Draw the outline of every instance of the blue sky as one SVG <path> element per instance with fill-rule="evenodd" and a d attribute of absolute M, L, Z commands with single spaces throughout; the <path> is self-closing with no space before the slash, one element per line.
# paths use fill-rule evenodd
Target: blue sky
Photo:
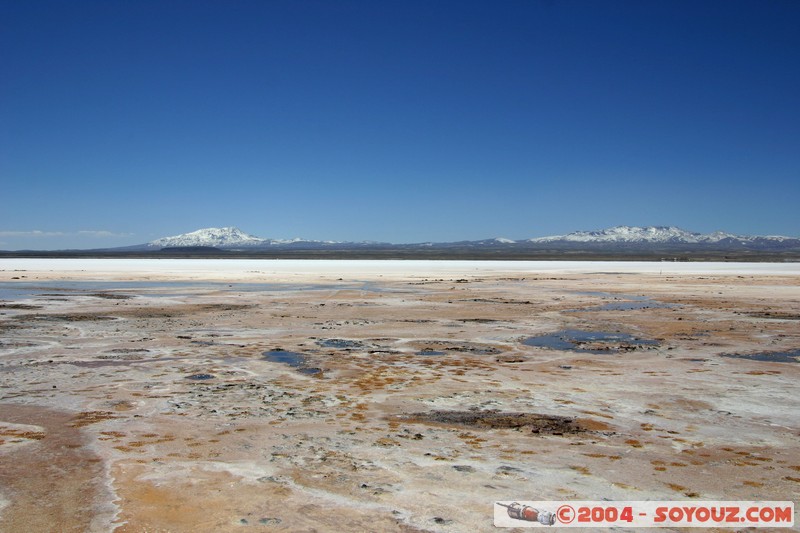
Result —
<path fill-rule="evenodd" d="M 0 249 L 90 247 L 134 244 L 210 226 L 235 226 L 261 237 L 405 242 L 462 240 L 494 237 L 525 238 L 619 225 L 676 225 L 692 231 L 800 236 L 800 2 L 790 1 L 384 1 L 149 0 L 87 1 L 0 0 Z"/>

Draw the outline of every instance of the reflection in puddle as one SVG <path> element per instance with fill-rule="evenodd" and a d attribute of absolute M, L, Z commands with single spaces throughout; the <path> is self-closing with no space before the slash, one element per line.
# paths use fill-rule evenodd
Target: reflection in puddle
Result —
<path fill-rule="evenodd" d="M 553 333 L 525 339 L 522 343 L 529 346 L 577 352 L 598 354 L 634 350 L 646 346 L 657 346 L 658 342 L 653 340 L 641 339 L 625 333 L 597 332 L 568 329 Z"/>
<path fill-rule="evenodd" d="M 301 373 L 311 375 L 321 373 L 321 369 L 313 367 L 306 366 L 305 356 L 300 353 L 281 350 L 271 350 L 263 353 L 264 359 L 271 362 L 286 364 L 296 369 Z"/>
<path fill-rule="evenodd" d="M 800 362 L 800 349 L 783 352 L 765 352 L 749 354 L 720 354 L 724 357 L 745 359 L 766 362 L 792 363 L 796 363 Z"/>

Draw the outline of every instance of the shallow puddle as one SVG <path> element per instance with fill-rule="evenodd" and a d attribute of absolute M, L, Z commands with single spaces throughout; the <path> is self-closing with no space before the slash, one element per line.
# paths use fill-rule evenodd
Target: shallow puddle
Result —
<path fill-rule="evenodd" d="M 263 353 L 264 359 L 270 362 L 286 364 L 296 369 L 301 373 L 311 375 L 320 373 L 322 369 L 307 366 L 304 354 L 295 352 L 280 350 L 271 350 Z"/>
<path fill-rule="evenodd" d="M 309 291 L 328 290 L 359 290 L 367 292 L 403 292 L 398 290 L 383 288 L 377 284 L 368 282 L 353 284 L 301 284 L 279 283 L 234 283 L 183 281 L 63 281 L 59 280 L 34 282 L 26 281 L 0 281 L 0 300 L 21 300 L 37 297 L 60 296 L 89 296 L 110 299 L 127 299 L 133 296 L 103 291 L 137 291 L 141 296 L 160 297 L 175 297 L 190 296 L 200 291 L 255 292 Z"/>
<path fill-rule="evenodd" d="M 679 306 L 672 304 L 664 303 L 653 300 L 649 297 L 645 296 L 627 295 L 623 294 L 617 295 L 609 293 L 594 291 L 582 291 L 575 294 L 594 296 L 609 299 L 613 299 L 614 301 L 597 306 L 585 308 L 568 310 L 571 312 L 586 311 L 622 311 L 646 309 L 653 309 L 674 308 Z"/>
<path fill-rule="evenodd" d="M 365 347 L 365 344 L 359 341 L 356 341 L 344 339 L 323 339 L 317 341 L 316 344 L 321 347 L 329 348 L 344 349 L 361 349 Z"/>
<path fill-rule="evenodd" d="M 646 309 L 656 309 L 671 308 L 676 307 L 675 305 L 662 303 L 650 300 L 645 300 L 641 301 L 628 301 L 614 302 L 591 308 L 583 309 L 585 311 L 620 311 Z"/>
<path fill-rule="evenodd" d="M 200 374 L 194 374 L 186 377 L 186 379 L 198 381 L 207 380 L 213 379 L 215 376 L 211 374 L 202 373 Z"/>
<path fill-rule="evenodd" d="M 657 341 L 638 338 L 629 334 L 622 333 L 600 332 L 568 329 L 553 333 L 524 339 L 523 344 L 529 346 L 585 353 L 601 354 L 611 352 L 630 351 L 642 347 L 659 345 Z"/>

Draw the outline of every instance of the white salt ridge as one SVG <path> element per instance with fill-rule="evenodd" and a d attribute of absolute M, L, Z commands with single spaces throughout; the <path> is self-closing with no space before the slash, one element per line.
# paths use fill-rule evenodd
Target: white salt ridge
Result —
<path fill-rule="evenodd" d="M 28 283 L 40 279 L 104 280 L 165 279 L 170 280 L 271 281 L 314 279 L 327 276 L 335 280 L 341 278 L 351 280 L 373 279 L 391 275 L 408 278 L 503 274 L 572 273 L 631 273 L 654 274 L 785 275 L 800 275 L 800 262 L 770 263 L 712 262 L 570 261 L 448 261 L 426 260 L 310 260 L 258 259 L 204 259 L 68 258 L 0 258 L 0 281 L 25 274 Z"/>

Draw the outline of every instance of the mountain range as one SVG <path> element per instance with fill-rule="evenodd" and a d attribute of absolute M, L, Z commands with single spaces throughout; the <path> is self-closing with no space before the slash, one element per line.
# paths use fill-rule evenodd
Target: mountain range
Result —
<path fill-rule="evenodd" d="M 161 238 L 142 245 L 125 248 L 129 250 L 148 250 L 152 251 L 168 249 L 201 248 L 235 251 L 286 250 L 312 250 L 395 249 L 402 250 L 425 249 L 487 249 L 494 248 L 502 250 L 605 250 L 609 251 L 654 250 L 695 250 L 738 251 L 749 250 L 778 252 L 790 250 L 800 250 L 800 239 L 782 236 L 743 236 L 719 231 L 708 234 L 692 232 L 671 226 L 617 226 L 597 231 L 577 231 L 569 234 L 519 240 L 499 238 L 481 240 L 437 243 L 431 242 L 408 244 L 397 244 L 370 241 L 354 242 L 323 241 L 300 239 L 272 239 L 262 238 L 246 233 L 235 227 L 207 228 L 179 235 Z"/>
<path fill-rule="evenodd" d="M 160 238 L 144 244 L 115 248 L 45 251 L 30 250 L 0 251 L 0 257 L 216 257 L 335 259 L 451 259 L 606 260 L 773 261 L 800 261 L 800 238 L 780 236 L 746 236 L 719 231 L 707 234 L 692 232 L 674 226 L 616 226 L 596 231 L 578 231 L 568 234 L 517 240 L 498 238 L 452 242 L 425 242 L 406 244 L 369 241 L 358 242 L 263 238 L 249 234 L 235 227 L 206 228 L 179 235 Z"/>

